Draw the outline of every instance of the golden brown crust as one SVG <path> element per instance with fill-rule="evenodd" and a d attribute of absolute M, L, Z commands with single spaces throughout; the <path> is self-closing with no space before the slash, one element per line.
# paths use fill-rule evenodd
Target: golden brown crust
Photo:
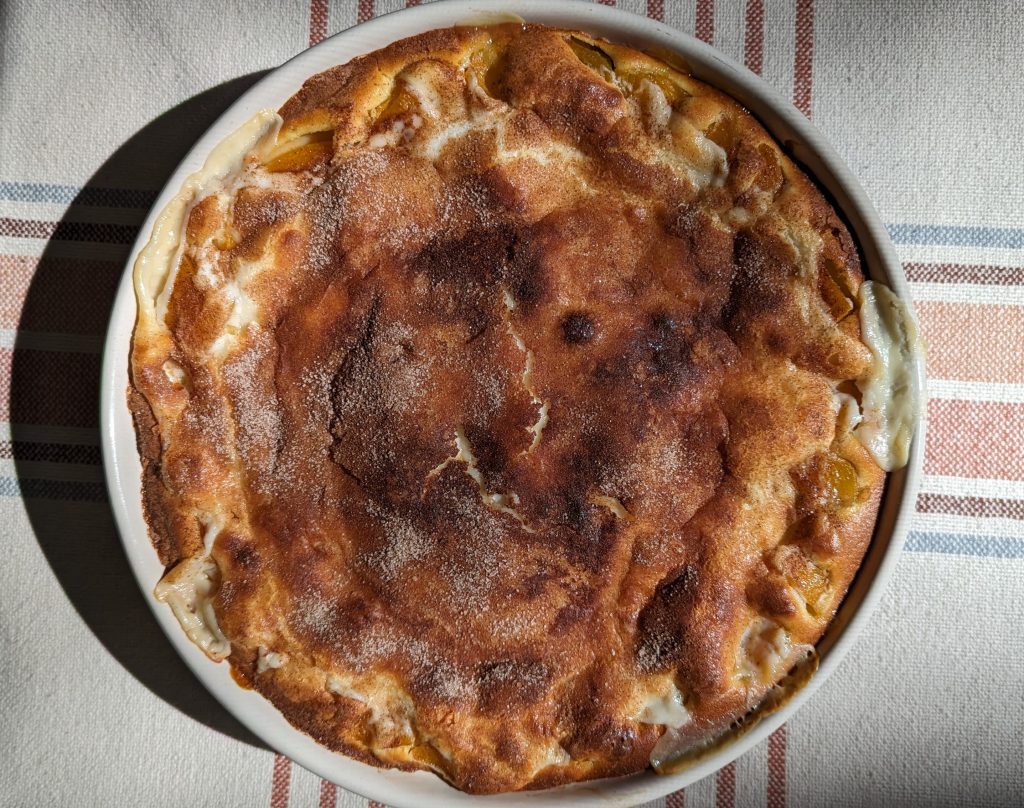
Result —
<path fill-rule="evenodd" d="M 187 233 L 162 315 L 141 315 L 133 346 L 131 406 L 138 430 L 147 520 L 165 564 L 210 553 L 219 575 L 213 604 L 236 670 L 295 724 L 328 747 L 378 765 L 432 769 L 463 790 L 479 793 L 542 787 L 642 770 L 668 722 L 687 721 L 684 735 L 706 739 L 752 708 L 827 626 L 860 564 L 872 532 L 884 475 L 853 435 L 838 400 L 868 368 L 854 304 L 862 277 L 855 247 L 834 211 L 752 117 L 726 96 L 644 54 L 573 32 L 509 25 L 428 32 L 312 77 L 283 107 L 279 146 L 190 208 Z"/>
<path fill-rule="evenodd" d="M 144 516 L 150 528 L 150 535 L 161 562 L 166 567 L 171 565 L 181 557 L 180 549 L 175 542 L 175 531 L 173 527 L 173 507 L 167 503 L 160 477 L 159 464 L 161 449 L 157 422 L 146 399 L 134 386 L 128 390 L 128 404 L 132 414 L 137 440 L 137 446 L 142 466 L 142 487 Z"/>

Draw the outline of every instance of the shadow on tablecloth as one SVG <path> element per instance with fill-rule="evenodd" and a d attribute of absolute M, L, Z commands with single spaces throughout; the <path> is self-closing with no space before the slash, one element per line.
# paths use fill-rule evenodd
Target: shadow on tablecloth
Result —
<path fill-rule="evenodd" d="M 70 602 L 103 646 L 135 678 L 161 699 L 211 728 L 252 745 L 263 746 L 208 693 L 180 659 L 159 628 L 133 578 L 115 528 L 104 484 L 96 482 L 96 469 L 101 463 L 97 436 L 100 359 L 97 349 L 105 332 L 117 286 L 142 212 L 194 142 L 240 94 L 264 75 L 265 71 L 236 78 L 210 89 L 165 112 L 136 133 L 109 157 L 75 196 L 60 223 L 30 222 L 36 233 L 52 231 L 27 291 L 12 358 L 10 403 L 11 443 L 20 489 L 37 542 Z M 45 463 L 62 463 L 61 480 L 52 480 Z M 46 341 L 55 335 L 64 343 L 55 351 Z M 88 659 L 73 659 L 69 664 L 88 665 Z"/>

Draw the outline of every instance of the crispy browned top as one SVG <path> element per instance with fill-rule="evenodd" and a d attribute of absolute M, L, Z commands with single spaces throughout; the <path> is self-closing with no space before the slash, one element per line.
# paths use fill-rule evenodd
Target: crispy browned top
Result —
<path fill-rule="evenodd" d="M 329 746 L 379 764 L 434 769 L 460 788 L 479 793 L 533 787 L 640 770 L 667 726 L 679 745 L 706 740 L 751 708 L 821 633 L 841 600 L 870 538 L 883 475 L 850 432 L 848 394 L 868 363 L 852 301 L 862 278 L 851 239 L 831 208 L 753 119 L 724 95 L 636 51 L 536 25 L 432 31 L 313 77 L 281 110 L 284 123 L 274 151 L 251 157 L 239 178 L 195 201 L 163 318 L 141 317 L 134 342 L 132 398 L 145 468 L 144 493 L 154 541 L 168 567 L 212 551 L 214 608 L 237 671 L 276 704 L 293 723 Z"/>

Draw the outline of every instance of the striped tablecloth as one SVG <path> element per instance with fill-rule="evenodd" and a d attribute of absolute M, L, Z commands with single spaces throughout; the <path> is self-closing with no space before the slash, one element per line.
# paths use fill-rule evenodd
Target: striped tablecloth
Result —
<path fill-rule="evenodd" d="M 0 757 L 0 804 L 15 806 L 361 806 L 366 804 L 263 748 L 206 695 L 163 640 L 129 574 L 105 501 L 97 436 L 97 390 L 102 333 L 128 247 L 156 191 L 192 142 L 260 73 L 332 33 L 404 4 L 401 0 L 302 0 L 64 3 L 57 0 L 3 0 L 0 11 L 0 384 L 5 385 L 0 442 Z M 905 266 L 930 352 L 931 393 L 925 475 L 912 532 L 892 585 L 857 649 L 811 703 L 769 741 L 713 776 L 656 804 L 670 806 L 1024 804 L 1024 206 L 1024 15 L 1015 3 L 844 2 L 840 0 L 619 0 L 619 5 L 699 36 L 762 75 L 816 122 L 859 177 L 888 225 Z"/>

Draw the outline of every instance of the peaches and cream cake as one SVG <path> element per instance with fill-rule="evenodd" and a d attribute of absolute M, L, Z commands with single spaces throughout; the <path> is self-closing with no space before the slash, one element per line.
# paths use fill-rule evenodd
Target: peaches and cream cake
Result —
<path fill-rule="evenodd" d="M 154 589 L 198 647 L 272 702 L 292 724 L 330 748 L 377 766 L 432 770 L 461 790 L 484 793 L 544 787 L 642 770 L 674 771 L 772 708 L 813 671 L 814 647 L 837 610 L 870 542 L 886 472 L 906 461 L 916 407 L 906 365 L 916 334 L 900 303 L 885 286 L 864 280 L 855 244 L 836 212 L 752 116 L 733 100 L 663 60 L 577 32 L 520 23 L 432 30 L 313 76 L 277 111 L 262 111 L 216 148 L 160 215 L 133 269 L 138 304 L 128 390 L 143 468 L 142 495 L 151 538 L 167 573 Z"/>

